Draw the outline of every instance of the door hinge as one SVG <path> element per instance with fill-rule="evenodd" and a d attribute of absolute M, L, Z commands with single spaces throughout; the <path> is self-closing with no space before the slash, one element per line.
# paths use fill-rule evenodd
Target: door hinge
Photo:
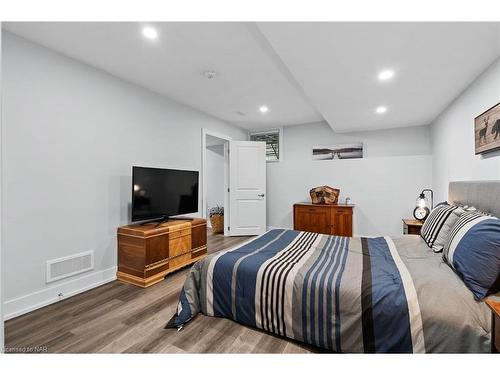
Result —
<path fill-rule="evenodd" d="M 230 226 L 227 227 L 228 231 L 230 231 Z"/>
<path fill-rule="evenodd" d="M 230 192 L 230 188 L 227 188 L 227 192 Z"/>

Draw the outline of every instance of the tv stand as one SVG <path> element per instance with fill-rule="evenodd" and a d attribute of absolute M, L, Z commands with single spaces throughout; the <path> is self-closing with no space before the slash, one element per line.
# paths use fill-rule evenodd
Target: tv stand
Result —
<path fill-rule="evenodd" d="M 147 287 L 163 280 L 166 275 L 181 268 L 191 264 L 205 257 L 207 253 L 207 237 L 206 220 L 198 218 L 174 218 L 159 224 L 139 224 L 129 225 L 118 228 L 118 265 L 117 280 L 133 284 L 142 287 Z"/>

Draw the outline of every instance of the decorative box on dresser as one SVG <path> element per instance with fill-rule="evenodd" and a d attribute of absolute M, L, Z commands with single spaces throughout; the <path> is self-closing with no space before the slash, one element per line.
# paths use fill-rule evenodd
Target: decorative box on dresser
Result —
<path fill-rule="evenodd" d="M 294 225 L 295 230 L 342 236 L 352 236 L 353 228 L 352 222 L 354 205 L 337 204 L 337 205 L 318 204 L 306 203 L 297 203 L 293 205 Z"/>
<path fill-rule="evenodd" d="M 193 263 L 207 255 L 207 237 L 206 220 L 197 218 L 186 220 L 179 219 L 166 222 L 158 226 L 154 224 L 147 224 L 143 225 L 137 224 L 118 227 L 118 265 L 117 280 L 143 287 L 147 287 L 163 280 L 167 274 Z"/>

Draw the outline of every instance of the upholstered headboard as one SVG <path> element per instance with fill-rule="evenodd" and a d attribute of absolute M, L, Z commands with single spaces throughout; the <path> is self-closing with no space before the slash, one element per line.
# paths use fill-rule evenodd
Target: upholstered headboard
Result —
<path fill-rule="evenodd" d="M 456 204 L 458 203 L 463 205 L 467 204 L 494 215 L 500 218 L 500 180 L 492 180 L 490 181 L 456 181 L 450 182 L 449 187 L 448 202 L 451 204 Z"/>

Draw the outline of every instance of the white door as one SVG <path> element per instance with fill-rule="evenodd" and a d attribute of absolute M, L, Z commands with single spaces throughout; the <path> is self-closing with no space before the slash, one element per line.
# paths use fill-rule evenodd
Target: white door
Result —
<path fill-rule="evenodd" d="M 229 226 L 228 231 L 230 236 L 249 235 L 256 235 L 264 233 L 266 228 L 266 142 L 240 141 L 229 141 Z"/>

